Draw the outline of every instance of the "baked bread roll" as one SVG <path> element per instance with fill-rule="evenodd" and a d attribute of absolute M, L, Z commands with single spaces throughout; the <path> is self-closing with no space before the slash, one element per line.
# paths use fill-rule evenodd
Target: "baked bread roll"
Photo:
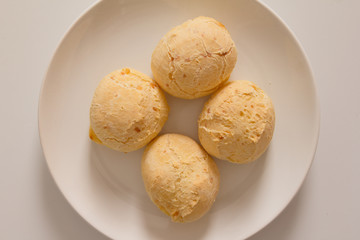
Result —
<path fill-rule="evenodd" d="M 147 147 L 143 155 L 141 167 L 142 167 L 142 175 L 146 190 L 152 200 L 165 214 L 169 215 L 174 222 L 190 222 L 198 219 L 204 215 L 211 207 L 215 200 L 219 187 L 219 173 L 216 165 L 212 158 L 204 151 L 202 147 L 189 137 L 177 134 L 166 134 L 155 138 Z"/>
<path fill-rule="evenodd" d="M 164 95 L 154 80 L 144 74 L 129 68 L 125 68 L 112 72 L 102 79 L 97 88 L 93 97 L 90 109 L 90 138 L 96 142 L 104 145 L 112 149 L 122 152 L 129 152 L 141 148 L 151 141 L 160 131 L 167 119 L 169 109 Z"/>
<path fill-rule="evenodd" d="M 272 138 L 275 124 L 275 113 L 271 99 L 258 86 L 251 82 L 247 81 L 235 81 L 228 83 L 213 95 L 204 106 L 198 121 L 198 133 L 200 141 L 202 145 L 208 153 L 220 159 L 236 163 L 245 163 L 254 161 L 264 153 L 268 146 Z"/>
<path fill-rule="evenodd" d="M 208 95 L 217 90 L 220 85 L 228 79 L 237 61 L 237 51 L 234 43 L 229 33 L 226 29 L 223 24 L 212 18 L 206 17 L 198 17 L 192 20 L 189 20 L 178 26 L 170 30 L 160 41 L 153 52 L 151 62 L 151 68 L 156 82 L 168 93 L 176 97 L 187 99 L 193 99 Z"/>

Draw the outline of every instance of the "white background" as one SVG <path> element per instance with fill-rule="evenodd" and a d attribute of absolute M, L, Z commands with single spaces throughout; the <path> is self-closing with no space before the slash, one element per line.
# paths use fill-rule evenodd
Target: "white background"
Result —
<path fill-rule="evenodd" d="M 295 34 L 302 45 L 310 61 L 317 87 L 321 110 L 321 128 L 317 152 L 310 172 L 299 192 L 283 213 L 264 229 L 255 235 L 249 240 L 272 239 L 280 240 L 285 239 L 295 240 L 312 239 L 360 239 L 360 157 L 358 153 L 360 146 L 360 2 L 356 0 L 261 0 L 280 16 Z M 61 38 L 68 28 L 76 19 L 95 0 L 70 0 L 54 1 L 44 0 L 20 1 L 0 0 L 0 77 L 1 81 L 0 94 L 0 157 L 0 239 L 71 239 L 103 240 L 108 239 L 90 226 L 71 208 L 56 186 L 47 168 L 39 140 L 37 121 L 37 108 L 40 89 L 45 72 L 54 51 Z"/>

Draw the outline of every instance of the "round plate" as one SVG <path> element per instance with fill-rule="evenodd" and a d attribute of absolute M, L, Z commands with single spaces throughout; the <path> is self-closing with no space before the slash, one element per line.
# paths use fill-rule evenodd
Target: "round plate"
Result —
<path fill-rule="evenodd" d="M 319 127 L 319 114 L 314 84 L 309 66 L 302 50 L 292 34 L 276 15 L 257 1 L 249 0 L 180 0 L 176 1 L 154 0 L 132 0 L 98 2 L 79 18 L 66 34 L 55 53 L 44 81 L 39 104 L 39 129 L 44 152 L 50 170 L 59 188 L 76 211 L 93 226 L 112 239 L 220 239 L 225 236 L 230 239 L 242 239 L 251 236 L 269 223 L 286 207 L 300 187 L 310 167 L 316 147 Z M 273 101 L 276 113 L 276 125 L 273 139 L 267 152 L 253 164 L 239 165 L 217 160 L 221 176 L 220 191 L 212 209 L 200 220 L 187 224 L 172 223 L 150 200 L 145 191 L 141 176 L 140 163 L 143 149 L 127 154 L 116 152 L 91 142 L 88 136 L 90 103 L 95 89 L 102 77 L 114 70 L 123 67 L 130 67 L 151 75 L 150 62 L 152 51 L 162 36 L 173 27 L 200 15 L 214 17 L 227 27 L 238 49 L 238 62 L 231 76 L 232 80 L 244 79 L 253 81 L 266 91 Z M 182 133 L 197 140 L 197 118 L 207 97 L 190 101 L 166 96 L 171 107 L 169 118 L 162 132 Z"/>

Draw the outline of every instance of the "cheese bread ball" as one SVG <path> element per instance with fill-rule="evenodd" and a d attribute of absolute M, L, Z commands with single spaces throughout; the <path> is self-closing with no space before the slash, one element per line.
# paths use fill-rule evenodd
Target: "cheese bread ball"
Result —
<path fill-rule="evenodd" d="M 91 139 L 112 149 L 122 152 L 128 152 L 136 150 L 144 146 L 154 138 L 160 131 L 167 119 L 169 109 L 163 93 L 154 80 L 142 73 L 130 68 L 124 68 L 113 72 L 101 80 L 96 90 L 92 100 L 90 111 L 90 130 L 89 134 Z"/>
<path fill-rule="evenodd" d="M 245 163 L 254 161 L 264 153 L 268 146 L 272 138 L 275 124 L 275 113 L 271 99 L 258 86 L 251 82 L 247 81 L 236 81 L 228 83 L 211 97 L 205 105 L 199 118 L 198 125 L 198 133 L 200 141 L 202 145 L 208 153 L 220 159 L 236 163 Z"/>
<path fill-rule="evenodd" d="M 151 67 L 155 80 L 165 91 L 174 96 L 185 99 L 193 99 L 208 95 L 218 89 L 219 86 L 228 79 L 237 61 L 237 51 L 234 43 L 229 33 L 223 24 L 212 18 L 206 17 L 198 17 L 192 20 L 189 20 L 169 31 L 160 41 L 153 52 L 151 62 Z"/>
<path fill-rule="evenodd" d="M 219 187 L 219 173 L 216 165 L 212 158 L 204 151 L 202 147 L 189 137 L 177 134 L 165 134 L 152 141 L 147 147 L 143 155 L 141 167 L 142 167 L 142 174 L 146 190 L 152 200 L 165 214 L 169 215 L 174 222 L 190 222 L 198 219 L 204 215 L 211 207 L 215 200 Z"/>

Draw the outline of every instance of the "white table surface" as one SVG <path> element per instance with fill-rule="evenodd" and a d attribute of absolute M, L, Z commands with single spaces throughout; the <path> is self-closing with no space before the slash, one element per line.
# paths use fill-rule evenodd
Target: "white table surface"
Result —
<path fill-rule="evenodd" d="M 293 31 L 304 48 L 312 66 L 321 107 L 321 128 L 317 152 L 310 172 L 298 194 L 284 211 L 264 229 L 255 235 L 249 240 L 272 239 L 276 240 L 287 239 L 293 240 L 314 239 L 360 239 L 360 157 L 358 153 L 360 145 L 360 1 L 356 0 L 261 0 L 280 16 Z M 0 94 L 1 126 L 0 149 L 1 153 L 0 170 L 0 239 L 71 239 L 103 240 L 108 239 L 85 222 L 69 205 L 56 186 L 48 170 L 42 151 L 38 135 L 37 116 L 38 99 L 41 85 L 47 66 L 56 47 L 66 30 L 74 21 L 94 0 L 71 0 L 53 1 L 43 0 L 21 1 L 0 0 L 0 69 L 1 83 Z"/>

